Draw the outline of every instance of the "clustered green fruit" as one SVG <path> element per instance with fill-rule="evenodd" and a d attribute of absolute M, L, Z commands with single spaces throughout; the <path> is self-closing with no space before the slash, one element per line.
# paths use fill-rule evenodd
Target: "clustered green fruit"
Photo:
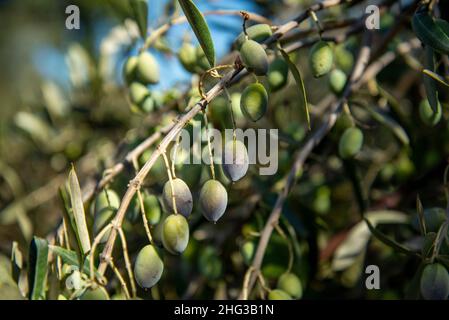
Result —
<path fill-rule="evenodd" d="M 87 288 L 79 298 L 81 300 L 110 300 L 108 293 L 105 288 L 101 286 L 97 286 L 96 288 L 92 288 L 92 287 Z"/>
<path fill-rule="evenodd" d="M 293 298 L 297 299 L 301 299 L 303 291 L 301 282 L 300 280 L 295 274 L 291 273 L 285 273 L 279 277 L 277 285 L 277 288 L 283 291 Z"/>
<path fill-rule="evenodd" d="M 248 38 L 255 41 L 259 43 L 261 43 L 267 39 L 272 35 L 272 31 L 271 27 L 267 24 L 257 24 L 246 28 L 246 30 Z M 246 35 L 242 32 L 241 32 L 235 41 L 236 48 L 239 50 L 246 39 Z"/>
<path fill-rule="evenodd" d="M 210 68 L 210 65 L 200 45 L 196 47 L 190 43 L 184 42 L 178 52 L 178 56 L 179 60 L 184 68 L 189 72 L 194 73 L 199 73 L 204 71 Z"/>
<path fill-rule="evenodd" d="M 267 80 L 270 87 L 271 91 L 275 92 L 283 88 L 287 83 L 288 79 L 288 75 L 289 69 L 287 64 L 284 59 L 280 58 L 275 58 L 271 63 L 268 70 Z"/>
<path fill-rule="evenodd" d="M 420 289 L 422 297 L 427 300 L 446 300 L 449 295 L 449 274 L 443 264 L 437 263 L 433 263 L 425 266 L 422 273 L 420 281 Z"/>
<path fill-rule="evenodd" d="M 157 62 L 155 58 L 148 52 L 142 52 L 138 57 L 136 68 L 137 76 L 141 83 L 146 84 L 155 84 L 159 82 L 160 75 L 159 72 L 159 67 Z"/>
<path fill-rule="evenodd" d="M 189 188 L 185 182 L 179 178 L 176 178 L 171 180 L 171 184 L 168 180 L 163 187 L 163 192 L 162 196 L 164 204 L 166 211 L 170 212 L 176 212 L 181 214 L 185 217 L 188 217 L 192 213 L 193 204 L 192 195 Z M 177 210 L 175 211 L 173 205 L 173 200 L 172 185 L 174 190 L 174 196 Z"/>
<path fill-rule="evenodd" d="M 120 199 L 116 192 L 110 189 L 105 189 L 99 193 L 95 200 L 93 208 L 94 208 L 94 217 L 93 230 L 94 234 L 98 234 L 112 219 L 115 213 L 118 209 L 120 205 Z M 110 234 L 110 230 L 104 234 L 100 242 L 105 242 Z"/>
<path fill-rule="evenodd" d="M 189 238 L 189 228 L 188 223 L 185 217 L 179 214 L 170 214 L 165 220 L 163 224 L 162 235 L 162 241 L 164 248 L 168 251 L 173 254 L 181 254 L 186 248 L 188 244 Z"/>
<path fill-rule="evenodd" d="M 205 218 L 209 221 L 216 222 L 223 215 L 225 211 L 227 206 L 228 198 L 227 192 L 223 185 L 219 181 L 215 180 L 208 180 L 201 189 L 199 197 L 199 206 L 202 213 Z"/>
<path fill-rule="evenodd" d="M 161 214 L 161 210 L 158 199 L 155 195 L 144 194 L 143 198 L 143 202 L 145 215 L 147 220 L 150 225 L 155 225 L 160 222 Z"/>
<path fill-rule="evenodd" d="M 267 111 L 268 105 L 268 96 L 267 92 L 265 88 L 262 84 L 258 83 L 254 83 L 247 86 L 244 90 L 241 97 L 240 104 L 242 112 L 247 119 L 255 122 L 264 116 Z"/>
<path fill-rule="evenodd" d="M 362 146 L 363 142 L 363 134 L 361 130 L 355 127 L 353 127 L 345 130 L 341 137 L 339 141 L 339 155 L 344 159 L 352 158 L 359 152 Z"/>
<path fill-rule="evenodd" d="M 313 76 L 316 78 L 323 76 L 331 70 L 333 62 L 333 54 L 331 46 L 327 42 L 321 41 L 316 42 L 310 51 L 309 58 L 310 66 Z"/>
<path fill-rule="evenodd" d="M 442 114 L 441 106 L 439 102 L 437 104 L 437 108 L 436 112 L 433 111 L 427 99 L 423 99 L 419 105 L 419 114 L 421 119 L 426 125 L 430 126 L 434 126 L 440 121 Z"/>
<path fill-rule="evenodd" d="M 134 267 L 134 274 L 137 282 L 140 287 L 145 288 L 150 288 L 154 286 L 160 279 L 162 275 L 164 267 L 163 263 L 156 249 L 153 245 L 147 245 L 140 250 L 136 259 Z"/>
<path fill-rule="evenodd" d="M 260 44 L 253 40 L 247 39 L 242 45 L 240 49 L 240 56 L 243 64 L 247 69 L 249 71 L 259 76 L 267 75 L 269 63 L 267 55 L 264 49 Z"/>
<path fill-rule="evenodd" d="M 274 289 L 269 292 L 268 297 L 269 300 L 292 300 L 292 298 L 289 294 L 282 290 L 278 289 Z"/>
<path fill-rule="evenodd" d="M 234 182 L 239 180 L 244 177 L 248 169 L 249 165 L 249 160 L 248 153 L 246 147 L 242 141 L 236 140 L 232 140 L 227 142 L 224 147 L 223 154 L 222 165 L 223 171 L 230 180 Z"/>

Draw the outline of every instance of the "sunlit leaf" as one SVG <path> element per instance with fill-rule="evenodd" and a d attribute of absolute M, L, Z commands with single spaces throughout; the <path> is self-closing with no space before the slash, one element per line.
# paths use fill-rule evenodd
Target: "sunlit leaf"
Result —
<path fill-rule="evenodd" d="M 211 67 L 215 66 L 215 51 L 213 42 L 211 34 L 209 28 L 205 19 L 192 0 L 178 0 L 184 13 L 200 44 L 202 48 Z"/>
<path fill-rule="evenodd" d="M 48 244 L 46 240 L 34 236 L 30 246 L 29 259 L 29 287 L 30 291 L 29 298 L 32 300 L 38 300 L 45 299 L 45 293 L 47 273 L 48 255 Z"/>
<path fill-rule="evenodd" d="M 130 5 L 135 19 L 138 25 L 140 33 L 143 38 L 145 38 L 147 33 L 148 19 L 148 5 L 147 0 L 130 0 Z"/>

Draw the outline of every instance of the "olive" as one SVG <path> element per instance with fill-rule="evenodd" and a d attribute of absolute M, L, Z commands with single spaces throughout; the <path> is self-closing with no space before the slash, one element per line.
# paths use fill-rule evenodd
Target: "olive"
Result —
<path fill-rule="evenodd" d="M 93 208 L 95 209 L 94 218 L 93 228 L 93 232 L 96 236 L 113 218 L 115 213 L 118 209 L 120 205 L 120 200 L 116 192 L 109 189 L 105 189 L 99 193 L 95 200 Z M 110 234 L 110 230 L 105 233 L 101 239 L 101 243 L 105 242 Z"/>
<path fill-rule="evenodd" d="M 240 249 L 241 255 L 242 253 L 243 260 L 246 265 L 250 265 L 254 256 L 255 250 L 256 250 L 255 243 L 252 241 L 246 240 L 242 245 Z"/>
<path fill-rule="evenodd" d="M 238 140 L 233 140 L 227 142 L 224 147 L 223 157 L 222 162 L 223 171 L 230 180 L 234 182 L 239 180 L 244 177 L 247 171 L 249 166 L 249 162 L 248 153 L 244 143 Z"/>
<path fill-rule="evenodd" d="M 191 214 L 193 205 L 192 195 L 189 188 L 185 182 L 179 178 L 176 178 L 171 181 L 166 182 L 163 188 L 163 193 L 162 197 L 166 211 L 171 212 L 175 212 L 173 205 L 172 189 L 172 185 L 173 185 L 175 201 L 176 203 L 177 213 L 181 213 L 184 217 L 188 217 Z"/>
<path fill-rule="evenodd" d="M 185 217 L 179 214 L 170 214 L 165 220 L 163 224 L 162 235 L 162 241 L 164 248 L 168 251 L 173 254 L 180 254 L 184 251 L 188 244 L 189 238 L 189 228 L 188 223 Z"/>
<path fill-rule="evenodd" d="M 327 42 L 321 41 L 316 42 L 310 51 L 309 58 L 310 67 L 313 75 L 316 78 L 320 77 L 326 74 L 331 70 L 333 62 L 333 54 L 331 46 Z"/>
<path fill-rule="evenodd" d="M 289 294 L 284 291 L 279 289 L 274 289 L 276 290 L 271 290 L 268 295 L 268 300 L 292 300 L 292 298 Z"/>
<path fill-rule="evenodd" d="M 240 49 L 240 56 L 243 63 L 247 70 L 254 73 L 259 76 L 266 75 L 268 70 L 268 58 L 264 48 L 260 44 L 255 41 L 251 40 L 246 40 L 243 44 Z"/>
<path fill-rule="evenodd" d="M 329 76 L 329 85 L 331 90 L 334 94 L 339 95 L 342 93 L 347 81 L 347 77 L 345 73 L 341 70 L 339 69 L 335 69 L 333 70 L 332 70 Z"/>
<path fill-rule="evenodd" d="M 342 45 L 338 45 L 335 49 L 334 53 L 335 63 L 338 68 L 345 72 L 350 72 L 353 66 L 354 62 L 354 58 L 352 53 Z"/>
<path fill-rule="evenodd" d="M 107 292 L 104 287 L 99 286 L 95 288 L 90 287 L 85 290 L 83 294 L 78 298 L 81 300 L 109 300 L 109 296 Z"/>
<path fill-rule="evenodd" d="M 248 119 L 255 122 L 259 120 L 267 112 L 268 104 L 268 95 L 263 85 L 259 83 L 253 83 L 246 87 L 243 92 L 241 96 L 240 104 L 242 112 L 245 116 Z"/>
<path fill-rule="evenodd" d="M 272 32 L 271 27 L 267 24 L 257 24 L 246 28 L 246 30 L 248 38 L 255 41 L 259 43 L 261 43 L 271 36 Z M 244 42 L 245 42 L 246 38 L 245 33 L 241 32 L 235 41 L 235 46 L 239 51 L 241 47 Z"/>
<path fill-rule="evenodd" d="M 277 288 L 285 292 L 295 299 L 300 299 L 302 296 L 303 291 L 302 289 L 302 285 L 300 280 L 295 274 L 291 273 L 285 273 L 279 277 L 277 285 Z"/>
<path fill-rule="evenodd" d="M 363 142 L 363 134 L 361 130 L 355 127 L 353 127 L 345 130 L 340 138 L 339 145 L 339 152 L 340 156 L 344 159 L 350 158 L 356 155 L 360 150 L 362 146 Z"/>
<path fill-rule="evenodd" d="M 123 76 L 126 83 L 130 83 L 136 79 L 136 72 L 138 59 L 137 56 L 130 56 L 126 61 L 123 67 Z"/>
<path fill-rule="evenodd" d="M 141 104 L 144 103 L 145 99 L 150 96 L 150 92 L 146 86 L 141 83 L 137 82 L 132 82 L 129 86 L 129 94 L 131 102 L 135 105 L 140 109 Z"/>
<path fill-rule="evenodd" d="M 146 217 L 147 220 L 150 225 L 155 225 L 160 221 L 161 215 L 161 211 L 158 199 L 155 195 L 144 194 L 143 197 L 144 210 Z"/>
<path fill-rule="evenodd" d="M 137 282 L 140 287 L 145 288 L 150 288 L 154 286 L 160 279 L 163 272 L 164 266 L 162 261 L 157 251 L 153 245 L 145 245 L 139 252 L 134 265 L 134 274 Z"/>
<path fill-rule="evenodd" d="M 226 209 L 227 205 L 228 198 L 227 191 L 221 183 L 216 180 L 208 180 L 201 189 L 199 197 L 199 203 L 200 209 L 205 218 L 209 221 L 216 222 L 224 213 Z"/>
<path fill-rule="evenodd" d="M 422 295 L 424 299 L 429 300 L 447 300 L 449 293 L 449 275 L 447 270 L 442 264 L 438 263 L 433 263 L 425 266 L 421 276 L 420 285 L 420 290 Z"/>
<path fill-rule="evenodd" d="M 422 121 L 428 126 L 434 126 L 440 121 L 442 114 L 441 106 L 439 102 L 437 104 L 437 108 L 436 112 L 434 112 L 427 99 L 423 99 L 425 100 L 422 100 L 419 106 L 419 114 Z"/>
<path fill-rule="evenodd" d="M 178 58 L 182 65 L 188 72 L 195 73 L 196 71 L 197 64 L 197 60 L 196 49 L 192 44 L 186 42 L 184 43 L 183 43 L 178 53 Z"/>
<path fill-rule="evenodd" d="M 148 52 L 143 52 L 138 56 L 137 67 L 137 76 L 140 81 L 144 84 L 155 84 L 159 82 L 159 67 L 157 62 L 155 58 Z"/>
<path fill-rule="evenodd" d="M 276 58 L 271 63 L 268 70 L 268 74 L 267 79 L 271 90 L 274 92 L 283 88 L 287 84 L 288 76 L 289 69 L 287 64 L 284 59 L 280 58 Z"/>

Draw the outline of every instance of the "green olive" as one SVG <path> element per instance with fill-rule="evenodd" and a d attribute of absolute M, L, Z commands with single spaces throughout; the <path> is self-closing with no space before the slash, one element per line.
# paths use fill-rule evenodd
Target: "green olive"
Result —
<path fill-rule="evenodd" d="M 251 40 L 246 40 L 243 44 L 240 49 L 240 56 L 244 66 L 249 70 L 247 71 L 254 72 L 256 75 L 261 76 L 266 75 L 268 71 L 268 58 L 264 48 L 260 44 L 255 41 Z"/>
<path fill-rule="evenodd" d="M 284 291 L 279 289 L 274 289 L 276 290 L 271 290 L 268 295 L 268 300 L 292 300 L 292 298 L 289 294 Z"/>
<path fill-rule="evenodd" d="M 449 295 L 449 274 L 446 268 L 442 264 L 438 263 L 433 263 L 425 266 L 421 276 L 420 285 L 420 290 L 422 295 L 424 299 L 429 300 L 446 300 Z"/>
<path fill-rule="evenodd" d="M 345 73 L 341 70 L 339 69 L 335 69 L 333 70 L 332 70 L 329 76 L 329 85 L 331 90 L 334 94 L 339 95 L 342 93 L 347 81 L 347 77 Z"/>
<path fill-rule="evenodd" d="M 136 79 L 136 72 L 138 59 L 137 56 L 130 56 L 126 61 L 123 67 L 123 77 L 126 83 L 130 83 Z"/>
<path fill-rule="evenodd" d="M 333 54 L 331 46 L 327 42 L 321 41 L 316 42 L 310 51 L 309 58 L 310 67 L 313 75 L 316 78 L 320 77 L 326 74 L 331 70 L 333 62 Z"/>
<path fill-rule="evenodd" d="M 289 69 L 287 64 L 284 59 L 280 58 L 276 58 L 269 66 L 267 79 L 271 90 L 274 92 L 279 90 L 283 88 L 287 83 L 288 79 L 288 75 Z"/>
<path fill-rule="evenodd" d="M 137 82 L 132 82 L 129 86 L 129 94 L 131 102 L 140 108 L 140 106 L 144 101 L 146 98 L 150 96 L 150 92 L 146 86 L 141 83 Z"/>
<path fill-rule="evenodd" d="M 173 254 L 181 254 L 186 248 L 188 244 L 189 238 L 189 228 L 188 223 L 186 219 L 183 215 L 179 214 L 170 214 L 165 220 L 163 224 L 162 235 L 162 241 L 164 248 L 168 251 Z"/>
<path fill-rule="evenodd" d="M 205 218 L 209 221 L 216 222 L 223 215 L 225 211 L 227 206 L 228 198 L 227 191 L 221 183 L 216 180 L 208 180 L 201 189 L 199 197 L 199 206 L 201 211 Z"/>
<path fill-rule="evenodd" d="M 425 100 L 422 100 L 419 106 L 419 112 L 421 120 L 428 126 L 434 126 L 440 121 L 442 114 L 442 109 L 440 104 L 438 101 L 436 113 L 433 111 L 427 99 L 423 99 Z"/>
<path fill-rule="evenodd" d="M 245 144 L 238 140 L 233 140 L 227 142 L 224 147 L 222 161 L 222 167 L 225 174 L 230 180 L 234 182 L 239 180 L 244 177 L 248 169 L 249 165 L 249 159 L 247 150 Z"/>
<path fill-rule="evenodd" d="M 350 72 L 352 68 L 354 63 L 354 59 L 353 54 L 342 45 L 340 45 L 335 48 L 334 53 L 335 63 L 338 68 L 345 72 Z"/>
<path fill-rule="evenodd" d="M 186 42 L 184 43 L 183 43 L 178 53 L 178 56 L 179 60 L 184 68 L 189 72 L 194 73 L 196 72 L 197 62 L 197 53 L 196 48 L 190 43 Z"/>
<path fill-rule="evenodd" d="M 137 76 L 140 81 L 144 84 L 155 84 L 159 82 L 159 67 L 157 62 L 155 58 L 148 52 L 143 52 L 138 56 L 137 69 Z"/>
<path fill-rule="evenodd" d="M 105 189 L 99 193 L 92 207 L 92 213 L 95 209 L 94 215 L 93 232 L 96 236 L 113 218 L 115 213 L 118 209 L 120 205 L 120 199 L 115 191 L 109 189 Z M 105 242 L 110 234 L 110 230 L 104 234 L 101 240 L 101 243 Z"/>
<path fill-rule="evenodd" d="M 172 179 L 171 184 L 169 180 L 164 185 L 162 198 L 167 212 L 175 212 L 173 205 L 173 200 L 172 185 L 174 190 L 174 196 L 176 204 L 177 212 L 181 214 L 185 217 L 187 217 L 192 213 L 193 204 L 192 195 L 189 188 L 185 182 L 179 178 L 175 178 L 177 179 Z"/>
<path fill-rule="evenodd" d="M 355 127 L 353 127 L 345 130 L 340 138 L 339 145 L 339 153 L 342 158 L 345 159 L 353 157 L 359 152 L 362 146 L 363 142 L 363 134 L 361 130 Z"/>
<path fill-rule="evenodd" d="M 246 87 L 243 92 L 241 97 L 240 104 L 242 112 L 245 116 L 248 119 L 255 122 L 264 116 L 267 111 L 268 105 L 268 95 L 263 85 L 259 83 L 253 83 Z"/>
<path fill-rule="evenodd" d="M 300 299 L 302 296 L 303 291 L 302 289 L 302 285 L 300 280 L 295 274 L 291 273 L 283 273 L 285 274 L 281 275 L 279 279 L 278 278 L 277 288 L 285 292 L 295 299 Z"/>
<path fill-rule="evenodd" d="M 161 210 L 158 199 L 155 195 L 144 194 L 143 199 L 144 207 L 146 218 L 149 224 L 151 225 L 155 225 L 160 221 L 161 215 Z"/>
<path fill-rule="evenodd" d="M 271 27 L 267 24 L 257 24 L 246 28 L 246 31 L 249 39 L 253 40 L 259 43 L 261 43 L 271 36 L 272 35 L 272 31 Z M 244 42 L 245 42 L 246 38 L 245 33 L 241 32 L 235 41 L 235 46 L 239 51 L 241 47 Z"/>
<path fill-rule="evenodd" d="M 250 265 L 252 263 L 252 259 L 253 259 L 256 247 L 254 242 L 252 241 L 246 240 L 242 245 L 240 249 L 241 254 L 243 258 L 243 260 L 246 265 Z"/>
<path fill-rule="evenodd" d="M 164 267 L 163 263 L 157 251 L 153 245 L 145 245 L 139 252 L 134 265 L 134 274 L 137 282 L 140 287 L 145 288 L 150 288 L 154 286 L 160 279 L 162 275 Z"/>
<path fill-rule="evenodd" d="M 92 288 L 87 288 L 84 292 L 79 298 L 81 300 L 108 300 L 110 299 L 108 294 L 105 288 L 100 286 L 99 286 L 94 289 Z"/>

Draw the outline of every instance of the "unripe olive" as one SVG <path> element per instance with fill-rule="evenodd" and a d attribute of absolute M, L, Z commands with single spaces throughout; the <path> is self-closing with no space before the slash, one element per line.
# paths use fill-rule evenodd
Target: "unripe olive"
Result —
<path fill-rule="evenodd" d="M 303 291 L 302 289 L 302 285 L 300 280 L 295 274 L 291 273 L 285 273 L 279 277 L 277 285 L 277 288 L 285 292 L 295 299 L 300 299 L 302 296 Z"/>
<path fill-rule="evenodd" d="M 165 220 L 163 224 L 162 235 L 162 241 L 164 248 L 168 251 L 173 254 L 180 254 L 184 251 L 188 244 L 189 238 L 189 228 L 188 223 L 184 216 L 177 214 L 170 214 Z"/>
<path fill-rule="evenodd" d="M 163 226 L 165 221 L 167 217 L 171 215 L 172 214 L 166 213 L 164 212 L 159 222 L 154 228 L 152 234 L 153 240 L 156 245 L 160 247 L 162 247 L 163 243 L 162 242 L 162 236 Z"/>
<path fill-rule="evenodd" d="M 344 159 L 350 158 L 356 155 L 360 150 L 362 146 L 363 142 L 363 134 L 361 130 L 355 127 L 353 127 L 345 130 L 340 138 L 339 143 L 339 152 L 340 156 Z"/>
<path fill-rule="evenodd" d="M 240 104 L 242 112 L 245 116 L 248 119 L 255 122 L 259 120 L 266 113 L 268 106 L 268 95 L 263 85 L 259 83 L 253 83 L 246 87 L 243 92 L 241 97 Z"/>
<path fill-rule="evenodd" d="M 276 58 L 270 65 L 268 71 L 267 79 L 271 90 L 274 92 L 278 90 L 283 88 L 286 84 L 288 79 L 288 75 L 289 69 L 287 64 L 284 59 L 280 58 Z"/>
<path fill-rule="evenodd" d="M 333 70 L 332 70 L 329 76 L 329 85 L 331 90 L 334 94 L 339 95 L 341 94 L 346 84 L 347 78 L 346 74 L 341 70 L 339 69 L 335 69 Z"/>
<path fill-rule="evenodd" d="M 131 102 L 136 105 L 140 108 L 140 106 L 144 101 L 146 98 L 150 96 L 150 92 L 146 86 L 141 83 L 137 82 L 132 82 L 129 87 L 129 93 Z"/>
<path fill-rule="evenodd" d="M 177 179 L 172 179 L 172 183 L 171 185 L 170 180 L 166 182 L 163 188 L 163 192 L 162 196 L 165 207 L 167 211 L 171 212 L 175 212 L 173 205 L 172 190 L 172 185 L 173 185 L 175 201 L 176 203 L 177 213 L 181 214 L 185 217 L 189 216 L 192 210 L 193 204 L 192 195 L 189 188 L 185 182 L 179 178 L 175 178 Z"/>
<path fill-rule="evenodd" d="M 147 84 L 155 84 L 159 82 L 159 67 L 157 62 L 155 58 L 148 52 L 143 52 L 138 56 L 137 69 L 137 76 L 142 83 Z"/>
<path fill-rule="evenodd" d="M 426 231 L 429 232 L 438 232 L 438 231 L 440 227 L 446 220 L 446 213 L 445 209 L 436 207 L 432 207 L 434 208 L 426 208 L 423 213 L 426 226 Z M 417 216 L 414 222 L 413 220 L 413 222 L 417 229 L 419 229 L 419 224 Z"/>
<path fill-rule="evenodd" d="M 94 234 L 98 234 L 112 219 L 115 213 L 118 209 L 120 205 L 120 199 L 115 191 L 109 189 L 105 189 L 99 193 L 95 200 L 94 205 L 95 210 L 94 217 L 93 230 Z M 110 233 L 109 229 L 103 236 L 101 240 L 102 243 L 106 241 Z"/>
<path fill-rule="evenodd" d="M 259 43 L 261 43 L 271 36 L 272 32 L 271 27 L 267 24 L 257 24 L 246 28 L 246 31 L 249 39 L 253 40 Z M 245 33 L 241 32 L 235 41 L 235 46 L 239 51 L 241 47 L 244 42 L 245 42 L 246 38 Z"/>
<path fill-rule="evenodd" d="M 161 214 L 161 210 L 158 199 L 155 195 L 152 195 L 144 194 L 143 199 L 145 215 L 147 220 L 150 225 L 155 225 L 160 222 Z"/>
<path fill-rule="evenodd" d="M 92 288 L 87 288 L 84 292 L 79 298 L 81 300 L 109 300 L 109 296 L 107 292 L 104 287 L 99 286 L 94 289 Z"/>
<path fill-rule="evenodd" d="M 196 56 L 197 64 L 196 71 L 197 73 L 208 70 L 210 68 L 211 68 L 210 64 L 201 46 L 198 45 L 196 48 Z"/>
<path fill-rule="evenodd" d="M 440 120 L 442 115 L 440 103 L 438 101 L 436 113 L 434 112 L 427 99 L 423 99 L 420 104 L 419 107 L 419 112 L 421 120 L 428 126 L 435 126 Z"/>
<path fill-rule="evenodd" d="M 234 182 L 239 180 L 244 177 L 247 171 L 249 166 L 249 162 L 248 153 L 244 143 L 238 140 L 229 141 L 225 144 L 222 156 L 222 165 L 223 171 L 230 180 Z"/>
<path fill-rule="evenodd" d="M 145 245 L 139 252 L 134 265 L 134 274 L 137 282 L 140 287 L 145 288 L 150 288 L 154 286 L 160 279 L 163 272 L 164 266 L 162 261 L 157 251 L 153 245 Z"/>
<path fill-rule="evenodd" d="M 240 249 L 243 259 L 243 260 L 246 265 L 250 265 L 254 256 L 255 250 L 256 249 L 255 244 L 253 241 L 245 241 L 242 245 Z"/>
<path fill-rule="evenodd" d="M 179 60 L 184 68 L 189 72 L 194 73 L 196 72 L 197 61 L 196 48 L 190 43 L 187 42 L 183 43 L 178 53 L 178 56 Z"/>
<path fill-rule="evenodd" d="M 334 57 L 336 66 L 345 72 L 350 72 L 353 66 L 354 62 L 354 58 L 352 53 L 343 46 L 341 45 L 340 45 L 335 48 L 334 54 L 335 53 Z"/>
<path fill-rule="evenodd" d="M 212 100 L 208 106 L 210 113 L 211 118 L 215 124 L 225 128 L 232 124 L 230 117 L 230 115 L 228 116 L 230 112 L 228 105 L 227 99 L 222 96 L 218 96 L 218 97 Z"/>
<path fill-rule="evenodd" d="M 251 40 L 246 40 L 243 44 L 240 49 L 240 56 L 243 63 L 247 70 L 254 73 L 259 76 L 266 75 L 268 70 L 268 58 L 264 48 L 260 44 L 255 41 Z"/>
<path fill-rule="evenodd" d="M 227 191 L 221 183 L 216 180 L 208 180 L 201 189 L 199 197 L 199 206 L 202 213 L 207 220 L 215 222 L 223 215 L 225 211 L 227 206 L 228 198 Z"/>
<path fill-rule="evenodd" d="M 211 246 L 207 246 L 207 247 L 200 251 L 198 262 L 198 266 L 201 273 L 207 278 L 213 280 L 220 278 L 222 271 L 222 263 L 217 253 L 215 248 Z"/>
<path fill-rule="evenodd" d="M 152 96 L 150 95 L 148 95 L 141 103 L 138 107 L 143 111 L 147 113 L 149 113 L 153 111 L 155 106 L 155 102 Z"/>
<path fill-rule="evenodd" d="M 289 294 L 284 291 L 279 289 L 274 289 L 276 290 L 271 290 L 268 295 L 268 300 L 292 300 L 292 298 Z"/>
<path fill-rule="evenodd" d="M 420 288 L 421 294 L 425 300 L 446 300 L 449 295 L 449 275 L 447 270 L 442 264 L 438 263 L 430 264 L 425 266 L 421 276 L 420 284 Z"/>
<path fill-rule="evenodd" d="M 333 54 L 331 46 L 327 42 L 321 41 L 317 41 L 311 49 L 309 56 L 309 61 L 311 70 L 314 77 L 317 78 L 322 76 L 326 74 L 331 70 L 333 62 Z"/>
<path fill-rule="evenodd" d="M 124 80 L 126 83 L 130 83 L 135 80 L 136 76 L 136 72 L 138 59 L 137 56 L 130 56 L 126 61 L 123 67 L 123 74 Z"/>

